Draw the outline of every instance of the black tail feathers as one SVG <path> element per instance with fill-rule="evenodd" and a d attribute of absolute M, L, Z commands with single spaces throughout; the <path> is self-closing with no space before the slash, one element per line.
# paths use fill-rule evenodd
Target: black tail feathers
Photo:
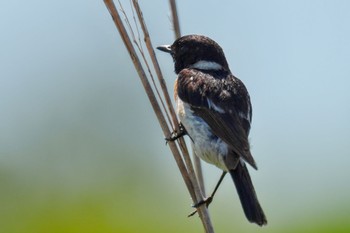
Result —
<path fill-rule="evenodd" d="M 232 177 L 236 187 L 243 209 L 246 216 L 249 221 L 258 224 L 259 226 L 266 225 L 267 221 L 264 213 L 260 205 L 255 192 L 249 173 L 245 164 L 240 162 L 237 166 L 235 170 L 229 170 Z"/>

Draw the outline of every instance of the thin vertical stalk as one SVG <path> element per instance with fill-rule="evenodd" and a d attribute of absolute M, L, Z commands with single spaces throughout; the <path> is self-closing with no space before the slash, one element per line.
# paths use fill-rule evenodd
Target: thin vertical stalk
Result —
<path fill-rule="evenodd" d="M 171 132 L 152 88 L 144 70 L 126 30 L 123 24 L 119 14 L 112 0 L 104 0 L 105 4 L 109 11 L 125 45 L 145 90 L 154 111 L 165 136 L 169 136 Z M 187 160 L 191 161 L 187 155 L 188 158 L 183 154 L 187 166 L 185 166 L 180 152 L 175 142 L 169 142 L 169 146 L 172 153 L 181 173 L 187 188 L 194 202 L 197 202 L 203 198 L 197 181 L 194 175 L 192 165 L 188 166 Z M 205 205 L 203 205 L 198 208 L 198 213 L 206 232 L 211 233 L 214 231 L 209 214 Z M 149 42 L 146 42 L 147 48 L 153 52 L 149 52 L 153 62 L 156 61 L 155 56 L 150 39 Z M 143 24 L 145 25 L 143 20 L 142 13 L 139 7 L 135 7 L 136 11 L 140 12 L 137 14 L 141 16 Z M 173 113 L 176 120 L 173 122 L 177 122 L 176 116 L 173 111 L 169 110 L 173 107 L 168 106 L 168 109 L 173 117 Z M 146 26 L 144 31 L 145 35 L 145 39 L 149 37 Z M 185 149 L 185 144 L 179 146 L 183 152 Z M 166 101 L 167 105 L 171 105 L 171 101 Z M 166 85 L 164 89 L 167 95 Z"/>
<path fill-rule="evenodd" d="M 171 9 L 173 22 L 175 37 L 176 39 L 180 37 L 181 36 L 180 27 L 179 19 L 177 10 L 176 1 L 177 0 L 169 0 L 169 2 Z"/>
<path fill-rule="evenodd" d="M 204 179 L 202 170 L 201 161 L 195 154 L 195 152 L 196 151 L 192 150 L 192 154 L 193 162 L 195 168 L 195 172 L 197 179 L 199 183 L 199 186 L 202 192 L 202 195 L 205 196 L 205 192 Z M 175 39 L 179 38 L 181 36 L 179 20 L 176 2 L 176 0 L 169 0 L 170 8 L 171 8 L 172 16 L 173 27 L 174 31 Z M 184 143 L 185 142 L 180 140 L 180 144 Z"/>

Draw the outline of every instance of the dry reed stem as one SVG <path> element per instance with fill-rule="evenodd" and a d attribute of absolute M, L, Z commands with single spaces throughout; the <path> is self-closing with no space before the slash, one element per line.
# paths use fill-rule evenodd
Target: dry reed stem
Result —
<path fill-rule="evenodd" d="M 180 28 L 179 19 L 177 11 L 176 0 L 169 0 L 169 2 L 171 9 L 173 22 L 175 37 L 175 39 L 179 38 L 181 35 Z"/>
<path fill-rule="evenodd" d="M 174 129 L 176 129 L 175 127 L 178 127 L 179 123 L 176 116 L 174 109 L 172 105 L 170 97 L 168 93 L 166 84 L 164 79 L 157 59 L 151 42 L 147 27 L 146 26 L 138 1 L 132 0 L 135 9 L 142 29 L 144 34 L 144 40 L 150 56 L 159 81 L 160 85 L 162 89 L 165 100 L 168 107 L 168 111 L 169 111 L 175 126 Z"/>
<path fill-rule="evenodd" d="M 206 196 L 204 180 L 203 175 L 202 169 L 201 162 L 200 158 L 195 154 L 195 151 L 192 147 L 192 155 L 195 171 L 199 184 L 199 186 L 201 190 L 203 196 Z"/>
<path fill-rule="evenodd" d="M 153 64 L 160 82 L 162 90 L 168 106 L 168 110 L 169 110 L 177 130 L 179 130 L 178 126 L 179 124 L 168 93 L 167 89 L 158 61 L 156 57 L 146 25 L 139 5 L 137 0 L 132 0 L 142 29 L 144 33 L 144 39 Z M 184 139 L 180 138 L 178 141 L 187 169 L 190 178 L 194 189 L 197 201 L 194 201 L 197 203 L 198 200 L 202 200 L 203 196 L 202 191 L 200 185 L 197 180 L 197 177 L 192 164 Z M 177 28 L 179 29 L 179 25 Z"/>
<path fill-rule="evenodd" d="M 106 6 L 109 11 L 125 45 L 134 64 L 135 68 L 139 75 L 141 81 L 162 129 L 163 133 L 167 137 L 171 135 L 171 132 L 155 95 L 140 61 L 120 17 L 120 16 L 112 0 L 104 0 Z M 181 173 L 185 183 L 194 202 L 197 202 L 203 198 L 200 188 L 193 171 L 192 163 L 188 164 L 190 160 L 189 156 L 183 155 L 187 166 L 189 167 L 186 168 L 175 142 L 169 142 L 169 146 L 172 153 Z M 157 60 L 156 60 L 152 45 L 150 41 L 147 29 L 145 26 L 141 11 L 137 3 L 137 1 L 133 0 L 135 8 L 138 13 L 139 18 L 145 37 L 146 46 L 148 47 L 151 58 L 154 65 L 159 67 Z M 202 205 L 197 210 L 206 232 L 212 233 L 214 230 L 206 206 Z M 172 109 L 171 101 L 167 102 L 168 108 L 173 118 L 177 120 L 175 113 L 169 109 Z M 165 91 L 164 96 L 168 95 L 165 82 L 161 89 Z M 185 143 L 181 146 L 180 142 L 180 147 L 183 153 L 185 149 Z"/>
<path fill-rule="evenodd" d="M 142 46 L 140 34 L 138 29 L 138 25 L 134 14 L 134 9 L 131 4 L 133 17 L 138 36 L 137 39 L 131 25 L 125 12 L 120 0 L 118 0 L 119 5 L 123 14 L 125 18 L 125 21 L 128 27 L 131 34 L 132 41 L 133 41 L 138 50 L 141 55 L 151 79 L 152 83 L 163 108 L 165 114 L 170 125 L 172 124 L 172 122 L 169 115 L 167 111 L 163 100 L 158 89 L 152 73 L 149 65 L 145 56 Z"/>
<path fill-rule="evenodd" d="M 193 162 L 195 169 L 196 176 L 199 183 L 199 186 L 202 192 L 202 195 L 205 196 L 205 190 L 204 179 L 202 169 L 201 162 L 198 156 L 195 155 L 195 151 L 193 150 L 192 149 L 192 154 Z M 181 35 L 181 33 L 179 21 L 179 17 L 177 11 L 176 0 L 169 0 L 169 2 L 172 14 L 172 20 L 175 38 L 176 39 L 180 37 Z"/>

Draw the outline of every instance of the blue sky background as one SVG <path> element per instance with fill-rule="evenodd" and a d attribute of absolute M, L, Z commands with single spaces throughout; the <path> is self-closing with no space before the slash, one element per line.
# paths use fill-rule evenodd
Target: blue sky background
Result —
<path fill-rule="evenodd" d="M 121 232 L 138 232 L 136 225 L 119 219 L 159 213 L 171 201 L 174 209 L 164 214 L 164 226 L 170 226 L 176 222 L 196 231 L 201 228 L 196 220 L 188 220 L 184 217 L 190 210 L 191 201 L 168 148 L 164 144 L 163 136 L 124 45 L 102 1 L 4 1 L 0 3 L 0 110 L 0 202 L 2 206 L 2 225 L 7 230 L 43 232 L 60 226 L 68 232 L 82 232 L 89 217 L 75 218 L 87 214 L 92 220 L 100 219 L 101 223 L 95 228 Z M 250 137 L 253 154 L 259 166 L 259 171 L 250 170 L 256 189 L 270 222 L 267 232 L 307 223 L 334 223 L 332 216 L 348 219 L 350 210 L 349 164 L 350 160 L 350 78 L 350 3 L 346 1 L 177 1 L 182 34 L 204 34 L 217 41 L 223 48 L 233 73 L 245 83 L 250 93 L 253 106 L 253 123 Z M 214 224 L 219 229 L 237 228 L 249 232 L 259 229 L 245 222 L 232 182 L 226 179 L 210 209 Z M 140 1 L 154 46 L 174 42 L 168 1 Z M 172 61 L 169 56 L 157 52 L 170 92 L 175 78 Z M 221 173 L 215 167 L 203 164 L 208 188 L 212 188 Z M 150 221 L 149 231 L 161 230 Z M 98 207 L 85 210 L 92 203 Z M 176 218 L 173 223 L 165 221 Z M 93 226 L 87 224 L 92 233 Z M 123 7 L 130 7 L 127 1 Z"/>

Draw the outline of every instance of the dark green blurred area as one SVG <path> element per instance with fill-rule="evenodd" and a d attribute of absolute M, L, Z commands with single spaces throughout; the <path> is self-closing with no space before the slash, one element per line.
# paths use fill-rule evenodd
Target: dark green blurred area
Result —
<path fill-rule="evenodd" d="M 191 201 L 171 155 L 164 143 L 160 130 L 147 104 L 147 99 L 129 99 L 128 104 L 135 107 L 134 110 L 125 111 L 130 107 L 121 101 L 113 101 L 121 96 L 129 97 L 129 91 L 108 92 L 109 86 L 103 91 L 97 89 L 95 81 L 88 79 L 90 90 L 95 90 L 93 95 L 74 88 L 88 104 L 80 102 L 60 103 L 51 103 L 56 106 L 63 105 L 65 110 L 63 114 L 60 108 L 54 108 L 48 116 L 43 112 L 37 112 L 43 127 L 32 128 L 29 132 L 18 130 L 17 143 L 4 146 L 1 153 L 3 162 L 0 166 L 0 232 L 31 232 L 35 233 L 46 232 L 158 232 L 202 232 L 202 227 L 198 217 L 186 218 L 187 214 L 192 211 Z M 293 192 L 284 196 L 281 187 L 271 188 L 261 179 L 255 183 L 269 220 L 269 226 L 260 228 L 247 222 L 243 215 L 238 199 L 230 179 L 226 179 L 210 209 L 213 223 L 217 232 L 349 232 L 350 228 L 348 203 L 340 204 L 347 199 L 341 198 L 335 203 L 325 203 L 315 200 L 306 200 L 306 205 L 301 201 L 302 197 L 295 198 Z M 209 187 L 213 187 L 219 172 L 204 164 Z M 291 186 L 289 190 L 301 188 L 301 195 L 308 193 L 303 187 Z M 253 178 L 258 178 L 258 172 L 252 171 Z M 116 102 L 112 109 L 109 105 L 110 101 Z M 108 120 L 104 117 L 108 114 L 112 115 Z M 273 183 L 281 182 L 278 177 Z M 136 90 L 142 90 L 139 85 Z M 63 117 L 68 113 L 70 117 Z M 323 196 L 322 192 L 316 195 Z"/>
<path fill-rule="evenodd" d="M 131 158 L 135 155 L 116 148 L 104 148 L 94 145 L 101 150 L 98 158 L 93 158 L 97 154 L 75 154 L 79 159 L 73 161 L 68 157 L 60 159 L 69 159 L 73 163 L 68 166 L 47 161 L 30 171 L 23 169 L 15 171 L 1 167 L 0 181 L 1 199 L 0 225 L 1 232 L 31 232 L 35 233 L 46 232 L 144 232 L 202 232 L 200 221 L 197 217 L 187 218 L 186 214 L 192 210 L 189 206 L 191 202 L 178 174 L 173 166 L 164 177 L 165 170 L 159 169 L 145 159 L 140 163 Z M 221 192 L 210 208 L 214 225 L 218 232 L 345 232 L 349 232 L 350 228 L 349 215 L 349 209 L 339 207 L 326 209 L 322 212 L 311 211 L 311 216 L 308 209 L 312 208 L 319 209 L 319 207 L 311 206 L 300 207 L 293 215 L 283 216 L 286 212 L 276 206 L 272 207 L 265 201 L 265 209 L 269 216 L 269 226 L 261 228 L 249 224 L 245 219 L 239 205 L 237 197 L 224 200 Z M 281 220 L 276 222 L 276 215 L 280 215 Z M 143 153 L 137 148 L 133 153 Z M 26 154 L 33 158 L 35 155 Z"/>
<path fill-rule="evenodd" d="M 125 149 L 113 147 L 97 140 L 93 141 L 85 135 L 80 135 L 79 140 L 71 138 L 61 141 L 55 140 L 57 144 L 43 141 L 42 144 L 51 144 L 49 148 L 40 148 L 44 161 L 36 160 L 37 164 L 31 169 L 24 165 L 15 170 L 1 166 L 0 183 L 1 194 L 0 199 L 1 212 L 0 219 L 1 232 L 139 232 L 202 232 L 199 219 L 185 217 L 191 210 L 189 206 L 191 202 L 178 173 L 173 166 L 167 171 L 157 167 L 146 159 L 136 160 L 133 156 L 143 153 L 141 149 Z M 311 206 L 300 207 L 292 216 L 283 216 L 286 212 L 282 209 L 265 205 L 266 212 L 270 213 L 269 226 L 261 228 L 250 225 L 245 219 L 239 206 L 237 197 L 223 200 L 223 194 L 219 193 L 217 199 L 211 207 L 211 213 L 214 224 L 218 232 L 342 232 L 349 232 L 350 228 L 349 215 L 349 209 L 339 207 L 326 209 L 322 212 L 311 211 L 309 216 L 310 208 L 320 209 L 319 207 Z M 82 147 L 86 147 L 94 150 L 94 152 L 75 153 L 70 157 L 63 154 L 58 158 L 50 157 L 49 153 L 60 153 L 75 144 Z M 281 216 L 283 221 L 278 222 L 272 217 Z M 37 158 L 38 154 L 34 155 L 29 153 L 28 158 Z M 152 156 L 148 154 L 144 154 L 145 158 Z M 69 164 L 65 164 L 65 160 L 69 160 Z M 224 184 L 228 186 L 230 181 Z M 294 205 L 290 202 L 288 206 Z M 170 156 L 169 153 L 163 156 Z M 326 203 L 317 203 L 321 205 Z"/>

